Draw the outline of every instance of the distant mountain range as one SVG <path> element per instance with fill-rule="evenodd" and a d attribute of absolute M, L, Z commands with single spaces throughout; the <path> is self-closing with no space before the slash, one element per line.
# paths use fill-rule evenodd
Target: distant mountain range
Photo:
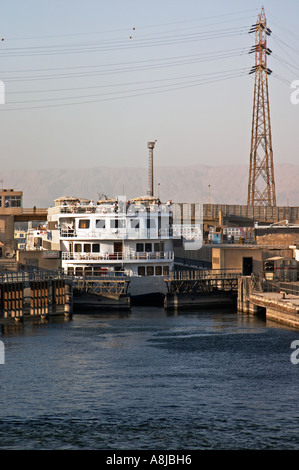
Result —
<path fill-rule="evenodd" d="M 100 167 L 76 169 L 19 170 L 2 172 L 3 187 L 23 191 L 23 206 L 27 208 L 35 206 L 42 208 L 46 208 L 52 205 L 55 198 L 62 196 L 73 196 L 97 200 L 103 194 L 112 197 L 125 194 L 127 198 L 142 196 L 147 193 L 147 168 L 120 168 Z M 247 200 L 248 172 L 248 165 L 228 165 L 218 166 L 194 165 L 190 166 L 156 167 L 154 181 L 155 195 L 159 195 L 162 201 L 172 200 L 174 202 L 188 202 L 234 204 L 246 204 Z M 295 206 L 299 205 L 299 165 L 283 163 L 275 166 L 275 176 L 277 204 Z"/>

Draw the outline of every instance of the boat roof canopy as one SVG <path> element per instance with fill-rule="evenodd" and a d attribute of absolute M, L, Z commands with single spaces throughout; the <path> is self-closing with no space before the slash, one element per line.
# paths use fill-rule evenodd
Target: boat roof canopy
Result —
<path fill-rule="evenodd" d="M 90 199 L 86 199 L 77 197 L 67 196 L 63 196 L 54 200 L 55 204 L 56 205 L 60 205 L 65 202 L 68 203 L 89 203 L 90 201 Z"/>
<path fill-rule="evenodd" d="M 86 199 L 77 197 L 69 196 L 62 196 L 55 199 L 54 198 L 55 206 L 59 206 L 63 204 L 71 205 L 76 204 L 87 204 L 91 202 L 91 199 Z M 130 199 L 131 203 L 148 205 L 149 204 L 158 204 L 161 200 L 155 196 L 145 195 Z M 118 198 L 104 198 L 106 199 L 101 199 L 96 202 L 97 205 L 112 204 L 118 203 Z"/>
<path fill-rule="evenodd" d="M 97 205 L 104 204 L 111 204 L 116 203 L 119 201 L 116 199 L 112 199 L 112 198 L 110 199 L 105 199 L 99 200 L 97 201 Z"/>
<path fill-rule="evenodd" d="M 155 203 L 159 201 L 159 198 L 153 196 L 145 195 L 147 196 L 143 196 L 131 199 L 132 202 L 140 202 L 151 203 Z"/>

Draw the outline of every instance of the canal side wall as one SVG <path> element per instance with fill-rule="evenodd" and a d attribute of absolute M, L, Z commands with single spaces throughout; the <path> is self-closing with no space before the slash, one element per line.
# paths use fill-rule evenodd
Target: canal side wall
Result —
<path fill-rule="evenodd" d="M 299 328 L 299 296 L 285 293 L 287 292 L 264 292 L 255 286 L 251 277 L 247 276 L 239 278 L 238 287 L 237 308 L 238 312 L 250 315 L 262 315 L 265 319 L 296 328 Z"/>

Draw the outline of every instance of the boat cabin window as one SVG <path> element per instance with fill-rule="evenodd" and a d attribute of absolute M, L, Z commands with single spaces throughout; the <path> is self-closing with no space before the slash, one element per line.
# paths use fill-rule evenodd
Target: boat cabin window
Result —
<path fill-rule="evenodd" d="M 152 266 L 147 266 L 147 273 L 146 271 L 147 276 L 153 276 L 154 274 L 154 267 Z"/>
<path fill-rule="evenodd" d="M 84 271 L 84 275 L 87 276 L 92 276 L 93 272 L 92 267 L 86 267 Z"/>
<path fill-rule="evenodd" d="M 147 227 L 148 229 L 155 228 L 156 228 L 156 220 L 152 218 L 148 218 L 147 221 Z"/>
<path fill-rule="evenodd" d="M 164 251 L 164 243 L 162 242 L 158 243 L 154 243 L 154 250 L 155 252 L 159 252 Z"/>
<path fill-rule="evenodd" d="M 91 251 L 91 244 L 89 243 L 84 243 L 84 250 L 82 250 L 86 253 L 90 253 Z"/>
<path fill-rule="evenodd" d="M 138 275 L 140 276 L 144 276 L 145 274 L 145 267 L 143 266 L 138 266 Z"/>
<path fill-rule="evenodd" d="M 92 252 L 95 253 L 99 253 L 100 251 L 100 244 L 98 243 L 93 243 L 92 246 Z"/>
<path fill-rule="evenodd" d="M 74 246 L 74 252 L 81 252 L 82 250 L 81 243 L 75 243 Z"/>
<path fill-rule="evenodd" d="M 144 250 L 144 244 L 142 243 L 136 243 L 136 252 L 143 252 Z"/>
<path fill-rule="evenodd" d="M 145 252 L 151 252 L 152 250 L 152 244 L 150 243 L 145 243 Z"/>
<path fill-rule="evenodd" d="M 99 219 L 101 220 L 96 220 L 96 228 L 101 229 L 105 228 L 105 219 Z"/>
<path fill-rule="evenodd" d="M 130 224 L 131 222 L 131 228 L 135 229 L 139 229 L 140 225 L 140 223 L 139 219 L 131 219 Z"/>
<path fill-rule="evenodd" d="M 158 275 L 162 275 L 162 266 L 156 266 L 155 270 L 155 274 Z"/>
<path fill-rule="evenodd" d="M 115 228 L 124 228 L 125 226 L 125 220 L 123 219 L 111 219 L 110 224 L 110 228 L 114 229 Z"/>
<path fill-rule="evenodd" d="M 90 220 L 88 219 L 80 219 L 79 222 L 79 228 L 84 229 L 88 229 L 90 226 Z"/>

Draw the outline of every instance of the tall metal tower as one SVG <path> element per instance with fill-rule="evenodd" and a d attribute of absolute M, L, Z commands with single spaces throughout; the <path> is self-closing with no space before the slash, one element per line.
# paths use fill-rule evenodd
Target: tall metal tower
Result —
<path fill-rule="evenodd" d="M 154 179 L 153 160 L 153 150 L 155 146 L 155 144 L 157 140 L 153 141 L 155 142 L 149 142 L 148 141 L 147 146 L 149 150 L 149 158 L 148 177 L 148 190 L 147 195 L 152 196 L 154 195 Z"/>
<path fill-rule="evenodd" d="M 255 47 L 254 45 L 249 53 L 255 53 L 255 63 L 250 72 L 255 74 L 253 109 L 249 177 L 248 190 L 248 205 L 276 206 L 272 143 L 270 119 L 269 97 L 268 90 L 268 76 L 273 72 L 267 66 L 267 55 L 270 55 L 272 51 L 267 48 L 267 36 L 271 35 L 271 30 L 267 28 L 266 19 L 264 8 L 263 7 L 258 17 L 257 22 L 249 31 L 251 33 L 255 32 Z"/>

